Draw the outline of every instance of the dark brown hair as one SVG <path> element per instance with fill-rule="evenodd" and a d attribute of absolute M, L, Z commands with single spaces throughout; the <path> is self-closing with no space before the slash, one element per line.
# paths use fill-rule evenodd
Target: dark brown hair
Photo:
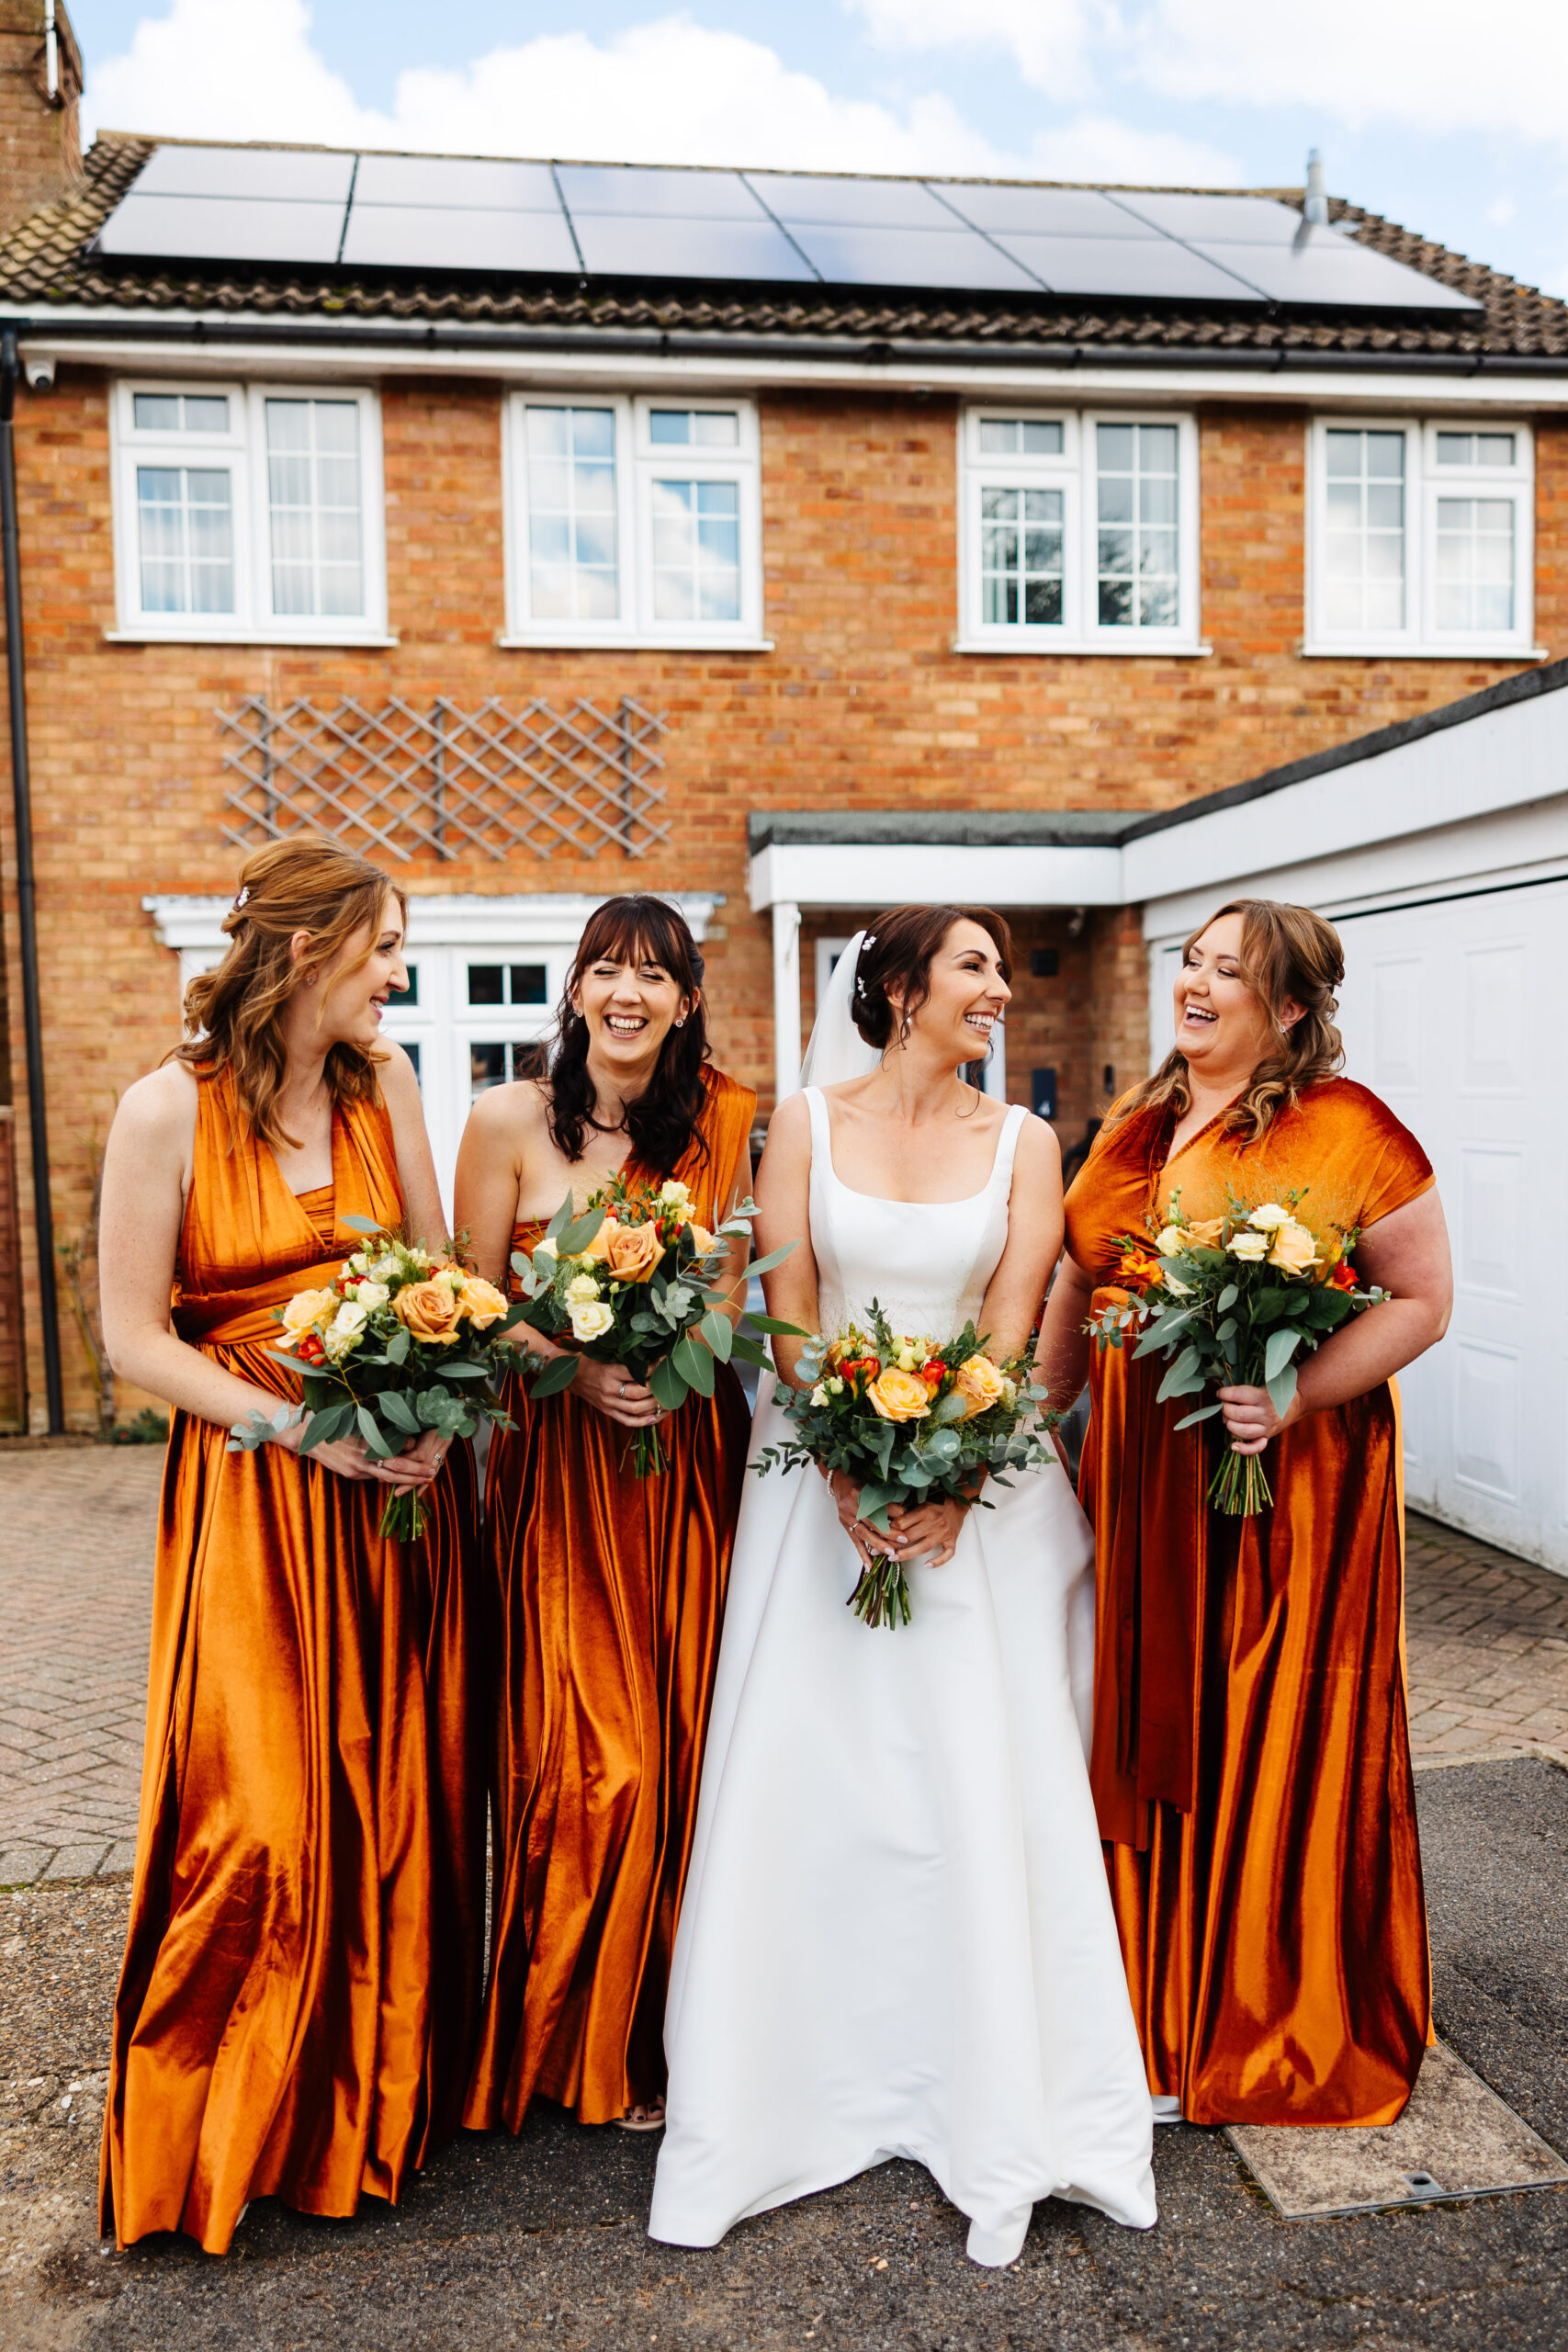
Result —
<path fill-rule="evenodd" d="M 1306 1086 L 1336 1074 L 1344 1065 L 1343 1043 L 1333 1019 L 1338 1009 L 1335 991 L 1344 981 L 1343 950 L 1336 929 L 1312 910 L 1285 902 L 1245 899 L 1221 906 L 1184 943 L 1183 960 L 1209 927 L 1227 915 L 1242 918 L 1241 976 L 1269 1016 L 1271 1038 L 1245 1091 L 1224 1117 L 1221 1130 L 1254 1143 L 1264 1136 L 1280 1110 L 1292 1103 Z M 1114 1126 L 1141 1108 L 1173 1106 L 1178 1124 L 1190 1105 L 1188 1064 L 1179 1048 L 1173 1048 L 1156 1072 L 1123 1099 L 1106 1124 Z M 1292 1001 L 1302 1009 L 1299 1019 L 1286 1025 L 1282 1009 Z"/>
<path fill-rule="evenodd" d="M 705 1154 L 698 1127 L 706 1092 L 704 1071 L 710 1051 L 700 989 L 705 965 L 683 916 L 664 899 L 649 894 L 624 894 L 607 899 L 588 918 L 560 1001 L 547 1081 L 547 1120 L 552 1139 L 568 1161 L 581 1160 L 598 1105 L 587 1063 L 590 1035 L 587 1023 L 571 1000 L 589 967 L 603 958 L 659 964 L 692 1004 L 682 1026 L 670 1029 L 644 1095 L 626 1106 L 626 1125 L 636 1161 L 669 1177 L 694 1140 Z"/>
<path fill-rule="evenodd" d="M 1011 980 L 1011 937 L 1006 920 L 989 909 L 953 905 L 905 906 L 880 915 L 861 945 L 852 1011 L 857 1031 L 868 1044 L 881 1050 L 906 1035 L 916 1013 L 929 999 L 931 965 L 955 923 L 967 921 L 985 930 L 995 944 L 1003 978 Z M 889 990 L 902 999 L 896 1010 Z"/>
<path fill-rule="evenodd" d="M 230 944 L 220 965 L 188 982 L 182 1007 L 187 1035 L 173 1055 L 203 1080 L 229 1071 L 241 1110 L 258 1141 L 294 1148 L 276 1110 L 288 1058 L 282 1035 L 282 1011 L 302 983 L 305 965 L 326 966 L 362 928 L 378 931 L 389 897 L 396 899 L 406 919 L 407 899 L 381 870 L 367 860 L 321 835 L 295 835 L 257 851 L 242 866 L 236 901 L 221 924 Z M 327 1054 L 323 1075 L 334 1104 L 374 1100 L 378 1092 L 377 1065 L 387 1058 L 385 1049 L 338 1043 Z M 307 956 L 297 963 L 290 954 L 290 940 L 301 931 L 310 936 Z"/>

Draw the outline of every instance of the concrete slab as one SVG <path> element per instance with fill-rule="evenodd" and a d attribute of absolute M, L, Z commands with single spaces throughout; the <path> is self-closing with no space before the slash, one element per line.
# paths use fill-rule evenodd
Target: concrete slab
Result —
<path fill-rule="evenodd" d="M 1439 2041 L 1427 2051 L 1415 2092 L 1397 2123 L 1376 2128 L 1227 2127 L 1225 2135 L 1283 2219 L 1318 2219 L 1568 2184 L 1568 2164 L 1446 2045 Z"/>

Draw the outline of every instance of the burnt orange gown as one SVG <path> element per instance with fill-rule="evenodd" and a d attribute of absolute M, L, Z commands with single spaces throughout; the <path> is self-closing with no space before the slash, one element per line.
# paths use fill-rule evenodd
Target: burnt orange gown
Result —
<path fill-rule="evenodd" d="M 1173 1426 L 1198 1400 L 1154 1401 L 1167 1363 L 1157 1352 L 1134 1363 L 1131 1349 L 1094 1351 L 1081 1496 L 1095 1527 L 1099 1599 L 1092 1777 L 1128 1977 L 1154 2092 L 1177 2095 L 1194 2123 L 1379 2124 L 1399 2116 L 1416 2075 L 1429 2025 L 1428 1955 L 1407 1731 L 1403 1643 L 1403 1503 L 1397 1392 L 1392 1383 L 1285 1430 L 1264 1456 L 1275 1507 L 1255 1518 L 1226 1517 L 1207 1508 L 1203 1494 L 1224 1442 L 1218 1419 L 1180 1433 Z M 1313 1227 L 1370 1226 L 1428 1188 L 1432 1171 L 1417 1143 L 1377 1097 L 1347 1080 L 1311 1086 L 1254 1147 L 1207 1126 L 1167 1164 L 1173 1115 L 1145 1110 L 1100 1137 L 1066 1199 L 1067 1250 L 1096 1282 L 1095 1314 L 1115 1298 L 1116 1237 L 1165 1222 L 1174 1193 L 1194 1219 L 1224 1212 L 1227 1189 L 1254 1206 L 1303 1186 L 1299 1213 Z"/>
<path fill-rule="evenodd" d="M 487 1543 L 499 1684 L 492 1798 L 494 1851 L 491 1970 L 478 2059 L 465 2120 L 471 2127 L 518 2130 L 536 2094 L 571 2109 L 583 2123 L 604 2123 L 663 2091 L 662 2018 L 677 1914 L 688 1860 L 728 1568 L 750 1441 L 750 1415 L 737 1374 L 724 1366 L 710 1401 L 694 1395 L 660 1427 L 668 1468 L 639 1482 L 623 1461 L 630 1434 L 567 1391 L 534 1406 L 515 1379 L 506 1400 L 517 1428 L 495 1432 L 487 1472 Z M 756 1096 L 719 1072 L 710 1072 L 700 1137 L 672 1173 L 690 1186 L 698 1221 L 714 1229 L 749 1181 L 748 1138 Z M 517 1226 L 513 1247 L 530 1249 L 544 1228 L 539 1219 Z"/>
<path fill-rule="evenodd" d="M 128 2245 L 152 2232 L 183 2230 L 221 2254 L 247 2199 L 268 2193 L 317 2216 L 348 2216 L 365 2191 L 392 2199 L 435 2141 L 457 2128 L 477 2019 L 482 1962 L 484 1750 L 468 1606 L 478 1554 L 472 1454 L 456 1445 L 428 1493 L 433 1522 L 419 1545 L 402 1547 L 376 1533 L 385 1493 L 273 1447 L 229 1453 L 226 1428 L 176 1411 L 172 1420 L 156 1554 L 149 1700 L 136 1868 L 126 1956 L 116 2004 L 100 2185 L 102 2225 Z M 173 1325 L 182 1338 L 258 1387 L 297 1399 L 299 1386 L 267 1351 L 277 1330 L 271 1310 L 297 1290 L 327 1283 L 359 1242 L 344 1213 L 398 1226 L 403 1217 L 390 1122 L 379 1104 L 340 1107 L 333 1121 L 333 1185 L 295 1197 L 270 1153 L 235 1122 L 232 1088 L 223 1076 L 200 1085 L 193 1178 L 181 1238 Z"/>

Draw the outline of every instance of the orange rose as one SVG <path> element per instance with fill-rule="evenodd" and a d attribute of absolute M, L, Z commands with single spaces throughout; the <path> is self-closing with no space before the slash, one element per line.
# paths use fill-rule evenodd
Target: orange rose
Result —
<path fill-rule="evenodd" d="M 606 1215 L 596 1234 L 581 1251 L 575 1253 L 588 1260 L 597 1261 L 607 1261 L 612 1239 L 619 1228 L 613 1216 Z"/>
<path fill-rule="evenodd" d="M 716 1236 L 694 1220 L 689 1225 L 689 1230 L 694 1247 L 701 1254 L 705 1254 L 715 1247 Z"/>
<path fill-rule="evenodd" d="M 991 1361 L 977 1352 L 964 1363 L 955 1374 L 955 1388 L 966 1400 L 965 1419 L 972 1418 L 997 1404 L 1003 1395 L 1002 1376 Z"/>
<path fill-rule="evenodd" d="M 609 1273 L 617 1280 L 626 1283 L 647 1281 L 665 1253 L 656 1225 L 649 1224 L 612 1227 L 605 1261 Z"/>
<path fill-rule="evenodd" d="M 507 1302 L 502 1293 L 489 1282 L 475 1276 L 466 1276 L 457 1298 L 458 1314 L 469 1319 L 478 1329 L 486 1329 L 507 1313 Z"/>
<path fill-rule="evenodd" d="M 459 1297 L 448 1281 L 438 1277 L 406 1285 L 391 1301 L 392 1311 L 415 1340 L 442 1345 L 453 1343 L 458 1336 Z"/>
<path fill-rule="evenodd" d="M 1267 1262 L 1282 1271 L 1296 1274 L 1305 1274 L 1316 1262 L 1316 1240 L 1310 1229 L 1293 1217 L 1277 1228 Z"/>
<path fill-rule="evenodd" d="M 1191 1221 L 1186 1229 L 1186 1245 L 1190 1248 L 1220 1248 L 1225 1221 L 1223 1217 L 1211 1217 L 1204 1219 Z"/>
<path fill-rule="evenodd" d="M 927 1416 L 931 1410 L 930 1393 L 924 1382 L 916 1375 L 893 1366 L 882 1372 L 868 1386 L 865 1396 L 882 1419 L 897 1422 L 904 1422 Z"/>

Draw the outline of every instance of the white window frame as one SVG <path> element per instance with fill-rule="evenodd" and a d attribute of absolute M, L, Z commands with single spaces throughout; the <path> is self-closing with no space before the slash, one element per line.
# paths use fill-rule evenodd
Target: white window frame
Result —
<path fill-rule="evenodd" d="M 506 396 L 502 436 L 506 568 L 506 627 L 502 647 L 636 647 L 663 650 L 773 650 L 763 632 L 760 433 L 756 402 L 749 397 L 696 397 L 679 391 L 649 395 L 534 388 L 514 390 Z M 617 565 L 620 613 L 614 622 L 535 616 L 530 610 L 526 415 L 529 407 L 609 408 L 615 418 Z M 651 565 L 651 482 L 662 469 L 687 480 L 735 481 L 739 488 L 740 613 L 735 621 L 697 620 L 677 623 L 653 618 Z M 734 449 L 651 443 L 650 415 L 654 409 L 738 414 L 739 441 Z"/>
<path fill-rule="evenodd" d="M 172 379 L 122 379 L 112 387 L 110 402 L 117 619 L 110 641 L 355 646 L 387 646 L 398 642 L 388 632 L 382 441 L 378 397 L 368 389 L 315 381 L 250 382 Z M 358 616 L 274 616 L 271 609 L 271 567 L 265 403 L 269 398 L 352 401 L 359 411 L 362 553 L 366 611 Z M 236 611 L 231 615 L 145 613 L 141 608 L 137 469 L 149 462 L 226 465 L 232 474 Z M 137 393 L 228 398 L 231 427 L 226 435 L 141 432 L 134 424 L 134 398 Z"/>
<path fill-rule="evenodd" d="M 1201 640 L 1200 447 L 1196 416 L 1188 412 L 1156 409 L 1073 410 L 1020 401 L 965 403 L 958 418 L 959 558 L 959 626 L 953 650 L 962 653 L 1020 656 L 1203 656 L 1212 650 Z M 1099 623 L 1097 576 L 1097 427 L 1101 424 L 1174 425 L 1178 431 L 1178 568 L 1179 624 L 1174 628 L 1119 627 Z M 982 581 L 980 499 L 983 487 L 1059 488 L 1064 492 L 1064 618 L 1061 625 L 986 623 L 981 615 Z M 1061 456 L 983 456 L 979 447 L 980 424 L 990 418 L 1061 424 L 1065 432 Z"/>
<path fill-rule="evenodd" d="M 1314 416 L 1309 430 L 1306 636 L 1301 650 L 1307 658 L 1394 657 L 1427 660 L 1536 657 L 1545 650 L 1534 644 L 1534 444 L 1530 425 L 1510 417 L 1386 416 L 1350 413 Z M 1334 430 L 1401 432 L 1405 445 L 1405 626 L 1399 630 L 1334 630 L 1326 621 L 1327 435 Z M 1436 628 L 1436 502 L 1444 495 L 1508 498 L 1514 503 L 1515 626 L 1511 630 L 1462 633 Z M 1517 461 L 1511 469 L 1437 465 L 1438 433 L 1505 433 L 1514 435 Z"/>

